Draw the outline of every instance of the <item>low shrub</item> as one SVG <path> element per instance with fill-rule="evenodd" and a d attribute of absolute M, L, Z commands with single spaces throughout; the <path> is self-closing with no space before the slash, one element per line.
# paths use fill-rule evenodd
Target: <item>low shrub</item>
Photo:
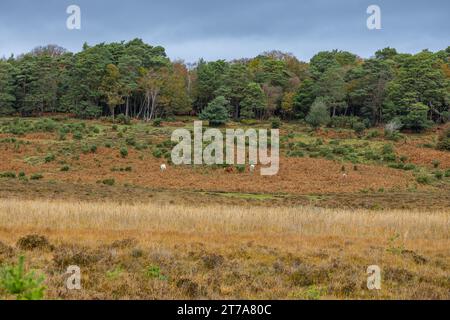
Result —
<path fill-rule="evenodd" d="M 131 123 L 131 118 L 128 116 L 123 115 L 125 114 L 120 114 L 116 117 L 116 121 L 122 124 L 126 125 L 130 125 Z"/>
<path fill-rule="evenodd" d="M 47 155 L 44 159 L 45 163 L 48 163 L 54 161 L 56 157 L 55 156 L 55 155 L 51 153 Z"/>
<path fill-rule="evenodd" d="M 134 137 L 127 137 L 125 141 L 127 145 L 134 146 L 136 145 L 136 141 Z"/>
<path fill-rule="evenodd" d="M 20 238 L 17 242 L 17 247 L 23 250 L 27 250 L 30 251 L 38 249 L 52 249 L 52 246 L 46 237 L 41 235 L 35 234 L 31 234 Z"/>
<path fill-rule="evenodd" d="M 279 129 L 281 127 L 282 123 L 280 119 L 276 117 L 270 119 L 272 129 Z"/>
<path fill-rule="evenodd" d="M 369 139 L 373 139 L 379 137 L 380 135 L 379 131 L 375 130 L 371 130 L 367 133 L 366 138 Z"/>
<path fill-rule="evenodd" d="M 8 178 L 12 179 L 16 178 L 16 173 L 14 172 L 4 172 L 0 173 L 0 178 Z"/>
<path fill-rule="evenodd" d="M 162 119 L 158 118 L 153 121 L 153 126 L 156 127 L 161 127 L 162 123 Z"/>
<path fill-rule="evenodd" d="M 163 156 L 163 152 L 162 150 L 157 148 L 158 149 L 154 149 L 152 153 L 153 156 L 157 158 L 161 158 Z"/>
<path fill-rule="evenodd" d="M 120 150 L 120 154 L 122 158 L 126 158 L 128 155 L 128 149 L 126 147 L 122 147 Z"/>
<path fill-rule="evenodd" d="M 450 127 L 447 127 L 438 138 L 437 149 L 446 151 L 450 151 Z"/>
<path fill-rule="evenodd" d="M 102 182 L 104 185 L 113 186 L 115 183 L 115 179 L 113 178 L 108 178 L 110 179 L 106 179 L 102 180 Z"/>
<path fill-rule="evenodd" d="M 438 168 L 440 165 L 440 161 L 438 160 L 434 160 L 433 159 L 432 164 L 434 168 Z"/>
<path fill-rule="evenodd" d="M 420 175 L 416 177 L 416 181 L 421 184 L 431 184 L 432 180 L 429 175 L 424 174 L 420 174 Z"/>
<path fill-rule="evenodd" d="M 438 170 L 439 171 L 436 171 L 433 173 L 435 178 L 439 180 L 440 180 L 444 177 L 444 173 L 442 171 Z"/>
<path fill-rule="evenodd" d="M 31 175 L 30 178 L 32 180 L 39 180 L 43 179 L 43 175 L 38 173 Z"/>

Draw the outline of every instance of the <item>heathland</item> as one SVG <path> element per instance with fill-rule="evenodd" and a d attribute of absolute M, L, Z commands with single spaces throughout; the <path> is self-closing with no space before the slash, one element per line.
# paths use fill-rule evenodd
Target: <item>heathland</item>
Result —
<path fill-rule="evenodd" d="M 280 170 L 277 176 L 262 176 L 245 166 L 173 166 L 170 161 L 171 133 L 176 128 L 192 128 L 194 118 L 184 117 L 154 122 L 98 120 L 80 120 L 61 115 L 36 118 L 0 118 L 0 272 L 2 298 L 97 299 L 247 298 L 300 299 L 352 298 L 385 299 L 450 299 L 450 154 L 440 147 L 447 137 L 448 127 L 436 126 L 421 133 L 389 131 L 380 126 L 364 130 L 332 126 L 315 129 L 299 121 L 280 123 L 276 121 L 230 122 L 228 128 L 263 128 L 280 127 Z M 18 293 L 6 278 L 20 268 L 19 257 L 23 257 L 25 272 L 32 280 Z M 67 290 L 65 269 L 72 264 L 81 267 L 82 290 Z M 379 265 L 382 271 L 382 290 L 367 290 L 367 268 L 371 265 Z M 167 165 L 167 171 L 159 170 L 162 163 Z"/>

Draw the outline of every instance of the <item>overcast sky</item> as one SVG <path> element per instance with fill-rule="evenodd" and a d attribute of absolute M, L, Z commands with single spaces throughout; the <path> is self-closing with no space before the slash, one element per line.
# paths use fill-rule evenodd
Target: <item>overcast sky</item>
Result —
<path fill-rule="evenodd" d="M 81 50 L 83 42 L 93 43 L 129 40 L 138 37 L 150 44 L 163 46 L 171 58 L 193 62 L 202 57 L 208 60 L 252 57 L 264 51 L 275 49 L 293 53 L 302 60 L 308 60 L 316 53 L 323 50 L 339 49 L 353 52 L 363 57 L 369 57 L 378 49 L 388 46 L 395 47 L 400 51 L 414 53 L 426 48 L 435 51 L 443 49 L 450 45 L 450 0 L 251 0 L 119 0 L 0 0 L 0 57 L 26 52 L 39 45 L 57 44 L 73 51 Z M 366 27 L 367 7 L 375 3 L 381 8 L 382 30 L 370 30 Z M 66 29 L 67 7 L 76 3 L 81 9 L 81 30 L 70 30 Z"/>

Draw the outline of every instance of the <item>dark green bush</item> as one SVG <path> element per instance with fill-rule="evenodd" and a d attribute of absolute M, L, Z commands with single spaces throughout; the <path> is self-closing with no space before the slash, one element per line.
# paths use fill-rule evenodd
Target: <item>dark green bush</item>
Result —
<path fill-rule="evenodd" d="M 102 180 L 102 182 L 104 185 L 113 186 L 115 183 L 115 179 L 113 178 L 108 178 L 110 179 L 106 179 Z"/>
<path fill-rule="evenodd" d="M 161 127 L 162 123 L 162 119 L 158 118 L 153 121 L 153 126 L 156 127 Z"/>
<path fill-rule="evenodd" d="M 134 146 L 136 145 L 136 141 L 134 137 L 127 137 L 125 141 L 127 145 L 128 144 L 129 145 Z"/>
<path fill-rule="evenodd" d="M 126 125 L 130 125 L 131 123 L 131 118 L 128 116 L 123 115 L 125 114 L 120 114 L 116 117 L 116 121 L 122 124 Z"/>
<path fill-rule="evenodd" d="M 126 147 L 122 147 L 120 150 L 120 154 L 122 158 L 124 158 L 128 156 L 128 149 Z"/>
<path fill-rule="evenodd" d="M 282 123 L 280 119 L 280 118 L 275 117 L 270 119 L 272 129 L 279 129 L 281 127 Z"/>
<path fill-rule="evenodd" d="M 153 153 L 153 156 L 157 158 L 161 158 L 163 155 L 163 151 L 160 149 L 154 149 L 152 155 Z"/>
<path fill-rule="evenodd" d="M 83 135 L 82 132 L 78 131 L 74 131 L 76 132 L 73 132 L 73 139 L 78 140 L 79 140 L 83 139 Z"/>
<path fill-rule="evenodd" d="M 9 178 L 13 179 L 16 178 L 16 173 L 14 172 L 4 172 L 0 173 L 0 178 Z"/>
<path fill-rule="evenodd" d="M 439 137 L 437 145 L 437 149 L 446 151 L 450 151 L 450 127 L 444 130 L 444 131 Z"/>
<path fill-rule="evenodd" d="M 291 150 L 289 152 L 288 150 L 287 156 L 292 157 L 304 157 L 305 155 L 302 151 L 296 150 L 298 151 Z"/>
<path fill-rule="evenodd" d="M 55 156 L 55 155 L 51 153 L 47 155 L 46 156 L 44 159 L 45 163 L 48 163 L 54 161 L 56 157 Z"/>
<path fill-rule="evenodd" d="M 38 173 L 31 175 L 30 179 L 33 180 L 41 180 L 43 177 L 43 175 Z"/>

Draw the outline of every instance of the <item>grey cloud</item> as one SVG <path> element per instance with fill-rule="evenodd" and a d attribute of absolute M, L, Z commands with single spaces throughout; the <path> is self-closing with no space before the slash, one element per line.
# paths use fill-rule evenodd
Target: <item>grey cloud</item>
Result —
<path fill-rule="evenodd" d="M 414 52 L 424 49 L 439 50 L 448 46 L 450 23 L 448 17 L 450 2 L 446 0 L 410 1 L 376 0 L 344 0 L 340 1 L 326 0 L 307 1 L 293 0 L 230 0 L 226 1 L 208 0 L 177 1 L 173 0 L 158 1 L 54 0 L 31 1 L 19 0 L 2 0 L 0 4 L 0 56 L 27 51 L 38 45 L 55 43 L 74 51 L 80 50 L 84 42 L 93 43 L 126 40 L 139 37 L 151 44 L 164 46 L 171 57 L 194 61 L 201 57 L 209 59 L 228 59 L 253 56 L 265 50 L 276 49 L 291 52 L 306 60 L 318 51 L 336 48 L 351 51 L 362 56 L 370 56 L 376 50 L 385 46 L 395 47 L 402 51 Z M 65 28 L 66 9 L 69 4 L 78 4 L 82 10 L 82 31 L 70 31 Z M 382 31 L 369 31 L 366 27 L 366 8 L 371 4 L 378 4 L 382 10 Z"/>

